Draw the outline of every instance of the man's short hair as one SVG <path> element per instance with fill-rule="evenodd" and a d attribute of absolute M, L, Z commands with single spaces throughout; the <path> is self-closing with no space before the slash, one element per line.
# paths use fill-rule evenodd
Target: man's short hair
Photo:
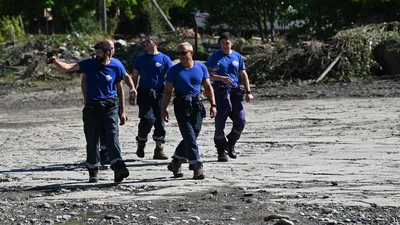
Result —
<path fill-rule="evenodd" d="M 179 44 L 178 47 L 181 46 L 185 46 L 188 50 L 193 51 L 193 47 L 192 44 L 191 44 L 188 42 L 183 42 Z"/>
<path fill-rule="evenodd" d="M 109 52 L 110 52 L 111 55 L 111 46 L 108 41 L 102 41 L 98 43 L 94 46 L 95 51 L 96 50 L 100 50 L 104 52 L 104 53 Z"/>
<path fill-rule="evenodd" d="M 223 40 L 233 40 L 233 36 L 232 34 L 228 32 L 226 32 L 222 33 L 219 37 L 218 43 L 219 42 L 221 42 Z"/>
<path fill-rule="evenodd" d="M 153 41 L 158 43 L 159 41 L 159 37 L 157 35 L 153 34 L 154 35 L 147 35 L 149 36 L 147 37 Z"/>

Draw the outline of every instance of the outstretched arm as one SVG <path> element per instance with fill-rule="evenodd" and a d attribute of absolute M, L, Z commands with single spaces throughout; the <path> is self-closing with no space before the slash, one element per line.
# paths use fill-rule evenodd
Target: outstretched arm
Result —
<path fill-rule="evenodd" d="M 77 63 L 68 63 L 64 62 L 53 56 L 51 59 L 52 59 L 53 63 L 54 64 L 64 72 L 70 72 L 79 71 L 80 69 L 79 64 Z"/>

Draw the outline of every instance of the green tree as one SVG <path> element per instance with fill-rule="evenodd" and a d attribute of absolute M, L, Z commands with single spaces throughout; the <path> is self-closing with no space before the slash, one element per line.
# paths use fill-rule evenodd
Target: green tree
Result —
<path fill-rule="evenodd" d="M 270 34 L 271 40 L 274 41 L 274 24 L 279 17 L 280 11 L 279 9 L 282 4 L 282 1 L 276 0 L 222 0 L 218 1 L 210 0 L 194 0 L 196 7 L 211 14 L 208 21 L 210 26 L 212 26 L 224 24 L 229 26 L 233 30 L 240 34 L 242 30 L 257 28 L 259 34 L 263 40 Z"/>
<path fill-rule="evenodd" d="M 400 7 L 400 1 L 394 0 L 326 0 L 322 5 L 319 1 L 299 0 L 289 2 L 287 3 L 293 7 L 293 11 L 286 11 L 284 18 L 285 22 L 303 21 L 304 25 L 299 30 L 304 33 L 311 33 L 321 38 L 331 37 L 339 31 L 346 28 L 374 23 L 388 22 L 400 19 L 398 8 Z"/>
<path fill-rule="evenodd" d="M 5 41 L 10 40 L 14 41 L 14 39 L 23 37 L 24 33 L 19 23 L 19 21 L 17 17 L 10 17 L 2 16 L 0 22 L 0 41 Z"/>

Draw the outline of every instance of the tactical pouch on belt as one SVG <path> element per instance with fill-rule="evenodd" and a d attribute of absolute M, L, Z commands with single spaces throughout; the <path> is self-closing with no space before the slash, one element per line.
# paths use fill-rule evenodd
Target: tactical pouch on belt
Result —
<path fill-rule="evenodd" d="M 201 103 L 202 98 L 201 100 L 201 94 L 195 97 L 192 97 L 192 106 L 195 113 L 200 112 L 202 118 L 205 118 L 206 116 L 206 111 L 204 106 L 202 102 Z"/>
<path fill-rule="evenodd" d="M 231 96 L 232 95 L 236 97 L 242 101 L 244 101 L 245 93 L 245 89 L 244 89 L 240 87 L 234 87 L 236 88 L 232 88 L 231 92 Z"/>
<path fill-rule="evenodd" d="M 206 117 L 206 112 L 204 106 L 201 101 L 201 98 L 199 97 L 193 97 L 188 95 L 186 96 L 177 96 L 174 100 L 173 104 L 174 104 L 176 108 L 174 109 L 179 110 L 183 110 L 181 111 L 185 114 L 183 115 L 189 116 L 193 113 L 195 113 L 200 112 L 202 117 L 202 118 Z"/>
<path fill-rule="evenodd" d="M 106 99 L 105 102 L 105 107 L 110 109 L 115 107 L 119 106 L 119 102 L 118 98 L 114 98 L 112 99 Z"/>
<path fill-rule="evenodd" d="M 161 100 L 163 95 L 163 89 L 146 89 L 148 88 L 143 89 L 139 88 L 138 90 L 137 103 L 139 105 L 148 105 L 152 104 L 152 101 L 150 100 Z"/>
<path fill-rule="evenodd" d="M 195 102 L 197 103 L 193 103 L 194 107 L 194 111 L 196 112 L 200 112 L 202 118 L 205 118 L 206 116 L 206 111 L 204 105 L 203 106 L 202 102 Z"/>

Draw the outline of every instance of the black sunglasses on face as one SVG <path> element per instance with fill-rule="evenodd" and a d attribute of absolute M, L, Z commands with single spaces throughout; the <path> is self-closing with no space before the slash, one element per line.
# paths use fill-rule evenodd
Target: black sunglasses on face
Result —
<path fill-rule="evenodd" d="M 177 53 L 179 53 L 179 55 L 184 56 L 185 55 L 189 52 L 191 51 L 182 51 Z"/>

